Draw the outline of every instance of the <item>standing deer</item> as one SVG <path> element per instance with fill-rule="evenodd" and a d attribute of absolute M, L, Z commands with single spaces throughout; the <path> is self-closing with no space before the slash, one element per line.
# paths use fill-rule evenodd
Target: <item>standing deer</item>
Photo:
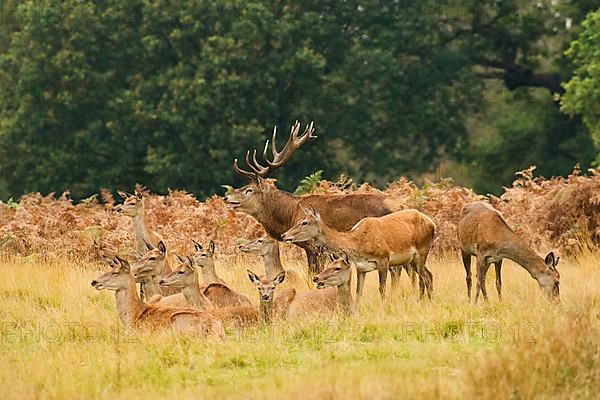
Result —
<path fill-rule="evenodd" d="M 263 152 L 264 166 L 257 161 L 255 149 L 251 160 L 249 150 L 246 154 L 246 162 L 249 170 L 241 169 L 238 165 L 238 159 L 234 160 L 233 166 L 236 173 L 249 179 L 250 183 L 227 194 L 224 200 L 235 210 L 249 214 L 261 223 L 268 235 L 277 240 L 281 240 L 281 235 L 292 227 L 302 215 L 301 207 L 312 207 L 320 213 L 327 224 L 338 231 L 348 231 L 360 220 L 366 217 L 378 217 L 403 209 L 401 202 L 381 193 L 354 193 L 339 195 L 328 195 L 318 194 L 299 196 L 278 189 L 272 181 L 266 179 L 271 172 L 284 165 L 291 157 L 295 151 L 311 139 L 316 138 L 312 122 L 299 137 L 300 125 L 297 121 L 291 128 L 290 137 L 280 152 L 276 148 L 276 129 L 274 130 L 271 141 L 272 160 L 268 159 L 269 141 L 267 141 Z M 310 241 L 295 243 L 306 251 L 309 267 L 309 273 L 314 275 L 322 269 L 322 260 L 319 247 Z"/>
<path fill-rule="evenodd" d="M 431 272 L 426 268 L 425 264 L 434 239 L 435 231 L 435 224 L 430 218 L 416 210 L 404 210 L 380 217 L 371 217 L 362 219 L 348 232 L 340 232 L 329 226 L 321 217 L 318 211 L 311 209 L 303 209 L 304 218 L 282 235 L 283 241 L 300 242 L 313 239 L 333 252 L 346 252 L 355 264 L 357 271 L 357 301 L 362 295 L 366 272 L 377 270 L 379 275 L 379 286 L 380 296 L 385 297 L 388 266 L 393 265 L 411 264 L 416 270 L 419 277 L 421 299 L 426 288 L 430 299 L 433 291 L 433 278 Z"/>
<path fill-rule="evenodd" d="M 203 292 L 200 288 L 199 284 L 198 275 L 192 259 L 182 257 L 178 255 L 179 264 L 172 273 L 162 278 L 159 282 L 160 286 L 180 289 L 188 305 L 207 312 L 220 319 L 228 326 L 245 326 L 258 322 L 258 312 L 256 308 L 250 305 L 242 305 L 216 308 L 207 296 Z"/>
<path fill-rule="evenodd" d="M 549 252 L 545 258 L 541 257 L 524 242 L 508 225 L 501 213 L 485 202 L 474 202 L 464 206 L 461 213 L 461 218 L 458 225 L 458 236 L 461 247 L 461 253 L 466 275 L 467 294 L 469 302 L 471 301 L 471 256 L 477 256 L 477 283 L 475 301 L 477 303 L 480 290 L 486 302 L 488 300 L 485 279 L 490 264 L 494 262 L 496 273 L 496 286 L 499 299 L 502 299 L 502 284 L 501 277 L 502 259 L 507 258 L 522 266 L 538 283 L 544 294 L 555 300 L 559 300 L 559 282 L 560 276 L 556 267 L 560 258 L 555 256 L 553 252 Z"/>
<path fill-rule="evenodd" d="M 180 333 L 205 335 L 221 339 L 225 338 L 221 321 L 209 314 L 195 309 L 184 307 L 166 307 L 154 304 L 145 304 L 139 298 L 136 291 L 136 282 L 128 262 L 117 257 L 112 263 L 114 265 L 109 272 L 103 274 L 90 283 L 97 291 L 106 289 L 115 291 L 117 311 L 125 329 L 144 329 L 155 330 L 171 328 Z"/>
<path fill-rule="evenodd" d="M 266 324 L 272 322 L 274 310 L 275 291 L 276 287 L 282 283 L 286 277 L 286 272 L 284 271 L 279 272 L 274 278 L 269 278 L 265 275 L 259 276 L 250 270 L 247 270 L 248 276 L 250 280 L 256 287 L 259 293 L 259 302 L 260 300 L 259 313 L 261 322 Z"/>
<path fill-rule="evenodd" d="M 239 246 L 240 250 L 244 252 L 258 255 L 262 257 L 266 277 L 272 279 L 277 275 L 284 271 L 283 265 L 281 261 L 279 247 L 279 242 L 267 236 L 268 237 L 263 237 Z M 293 270 L 285 270 L 285 281 L 292 287 L 298 289 L 306 286 L 299 274 Z"/>
<path fill-rule="evenodd" d="M 140 255 L 146 253 L 146 243 L 149 243 L 155 247 L 164 239 L 157 233 L 149 229 L 148 228 L 145 212 L 144 201 L 142 193 L 136 189 L 134 195 L 119 191 L 119 195 L 124 198 L 124 203 L 116 207 L 118 213 L 131 217 L 133 222 L 133 227 L 136 244 L 136 250 Z"/>
<path fill-rule="evenodd" d="M 337 302 L 339 306 L 346 315 L 354 314 L 355 310 L 355 304 L 351 292 L 351 278 L 352 274 L 351 267 L 351 263 L 346 253 L 341 257 L 332 256 L 332 261 L 323 271 L 313 278 L 313 282 L 316 284 L 317 289 L 323 289 L 329 287 L 337 288 Z"/>

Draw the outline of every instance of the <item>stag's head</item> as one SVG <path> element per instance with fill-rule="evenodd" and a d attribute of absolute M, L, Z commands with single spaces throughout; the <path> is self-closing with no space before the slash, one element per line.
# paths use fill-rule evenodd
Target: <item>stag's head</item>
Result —
<path fill-rule="evenodd" d="M 316 285 L 317 289 L 322 289 L 328 287 L 335 287 L 343 285 L 349 282 L 351 278 L 351 264 L 347 254 L 343 253 L 341 258 L 331 254 L 331 261 L 327 265 L 324 270 L 313 278 L 313 281 Z"/>
<path fill-rule="evenodd" d="M 549 252 L 545 258 L 544 262 L 547 269 L 536 278 L 543 292 L 550 300 L 558 302 L 559 300 L 559 287 L 560 275 L 556 267 L 559 261 L 560 257 L 555 256 L 554 252 Z"/>
<path fill-rule="evenodd" d="M 156 247 L 146 241 L 147 252 L 142 257 L 142 258 L 135 263 L 132 268 L 132 272 L 137 281 L 141 281 L 149 278 L 153 276 L 160 276 L 164 268 L 166 262 L 167 252 L 165 244 L 161 240 Z"/>
<path fill-rule="evenodd" d="M 259 293 L 261 303 L 262 302 L 270 302 L 274 299 L 274 295 L 276 287 L 282 283 L 285 279 L 285 271 L 282 271 L 276 276 L 272 279 L 269 279 L 265 276 L 259 276 L 250 270 L 248 269 L 247 271 L 249 279 L 256 287 Z"/>
<path fill-rule="evenodd" d="M 171 287 L 181 289 L 188 287 L 198 286 L 198 280 L 193 261 L 190 257 L 184 257 L 177 255 L 179 263 L 177 267 L 169 274 L 164 277 L 159 281 L 159 285 L 166 287 Z"/>
<path fill-rule="evenodd" d="M 104 290 L 104 289 L 117 291 L 118 290 L 122 290 L 128 288 L 130 281 L 130 266 L 128 262 L 118 257 L 107 260 L 111 268 L 110 270 L 91 281 L 91 285 L 98 290 Z"/>
<path fill-rule="evenodd" d="M 215 244 L 213 240 L 210 240 L 208 244 L 204 246 L 200 243 L 194 240 L 193 241 L 196 252 L 193 257 L 193 261 L 198 267 L 204 268 L 213 264 L 214 262 Z"/>
<path fill-rule="evenodd" d="M 301 242 L 314 239 L 321 233 L 321 218 L 319 213 L 312 207 L 308 209 L 301 207 L 304 215 L 296 224 L 282 235 L 282 240 L 286 242 L 293 242 L 291 243 Z"/>
<path fill-rule="evenodd" d="M 261 256 L 265 256 L 271 254 L 274 248 L 275 247 L 279 246 L 278 242 L 274 239 L 270 237 L 266 236 L 249 242 L 241 245 L 240 244 L 239 249 L 244 252 L 254 254 Z"/>
<path fill-rule="evenodd" d="M 257 151 L 254 150 L 251 158 L 249 149 L 245 158 L 248 169 L 243 169 L 239 167 L 237 158 L 234 161 L 234 170 L 238 175 L 246 177 L 250 182 L 246 185 L 240 188 L 232 190 L 226 194 L 225 200 L 232 208 L 249 214 L 255 216 L 261 211 L 265 193 L 274 188 L 274 181 L 267 179 L 271 172 L 285 164 L 296 150 L 309 140 L 315 138 L 313 122 L 305 130 L 300 136 L 300 124 L 297 120 L 296 123 L 292 126 L 289 139 L 281 151 L 277 150 L 276 141 L 277 131 L 275 127 L 272 135 L 270 150 L 272 154 L 271 159 L 269 157 L 269 140 L 267 140 L 262 154 L 264 165 L 258 162 L 257 157 Z"/>
<path fill-rule="evenodd" d="M 116 207 L 116 211 L 121 214 L 126 215 L 131 217 L 142 216 L 144 215 L 144 202 L 142 193 L 136 189 L 133 195 L 125 192 L 119 191 L 119 195 L 124 199 L 124 203 Z"/>

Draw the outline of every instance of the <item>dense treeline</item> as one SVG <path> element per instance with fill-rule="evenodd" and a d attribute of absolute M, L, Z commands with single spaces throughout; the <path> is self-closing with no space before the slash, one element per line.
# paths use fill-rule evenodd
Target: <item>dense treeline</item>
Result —
<path fill-rule="evenodd" d="M 585 167 L 597 156 L 590 132 L 597 131 L 597 103 L 581 104 L 577 96 L 585 96 L 586 65 L 596 60 L 585 55 L 585 48 L 593 45 L 593 33 L 584 34 L 582 21 L 593 9 L 594 1 L 505 1 L 483 2 L 461 1 L 386 2 L 376 1 L 148 1 L 2 1 L 3 16 L 0 29 L 0 78 L 3 98 L 0 107 L 0 197 L 18 196 L 31 190 L 44 192 L 70 190 L 74 197 L 84 197 L 102 188 L 129 188 L 140 181 L 156 192 L 179 187 L 203 196 L 217 191 L 220 185 L 237 181 L 230 164 L 234 157 L 242 157 L 246 148 L 259 147 L 275 124 L 283 134 L 294 120 L 315 120 L 320 138 L 301 152 L 281 173 L 282 185 L 291 188 L 301 177 L 322 168 L 329 179 L 344 171 L 357 180 L 365 179 L 381 184 L 405 174 L 416 178 L 449 161 L 475 172 L 460 179 L 479 190 L 495 192 L 512 181 L 514 171 L 535 163 L 543 175 L 568 174 L 576 162 Z M 574 93 L 562 107 L 573 115 L 560 112 L 558 97 L 565 92 L 562 85 L 576 75 L 566 88 Z M 562 54 L 581 33 L 581 44 Z M 587 30 L 597 29 L 597 19 L 589 18 Z"/>

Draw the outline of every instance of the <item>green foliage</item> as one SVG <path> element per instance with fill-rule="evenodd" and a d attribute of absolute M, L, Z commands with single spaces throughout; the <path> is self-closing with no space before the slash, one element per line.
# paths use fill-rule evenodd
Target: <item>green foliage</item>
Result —
<path fill-rule="evenodd" d="M 561 106 L 564 111 L 573 114 L 579 114 L 590 131 L 597 148 L 600 148 L 600 10 L 589 14 L 583 23 L 583 30 L 577 39 L 573 41 L 565 54 L 572 59 L 576 67 L 574 75 L 569 81 L 564 84 L 565 92 L 561 99 Z M 600 162 L 600 157 L 595 160 Z"/>
<path fill-rule="evenodd" d="M 322 178 L 323 170 L 319 170 L 315 172 L 302 179 L 297 187 L 294 192 L 295 195 L 300 195 L 313 193 L 318 191 Z"/>

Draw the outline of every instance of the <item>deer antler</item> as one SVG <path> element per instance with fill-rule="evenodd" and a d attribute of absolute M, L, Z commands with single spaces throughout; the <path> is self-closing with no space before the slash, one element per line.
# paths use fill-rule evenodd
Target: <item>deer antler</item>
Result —
<path fill-rule="evenodd" d="M 314 122 L 311 122 L 306 128 L 302 135 L 298 136 L 300 129 L 300 124 L 297 120 L 291 128 L 289 139 L 281 151 L 277 150 L 276 142 L 277 132 L 277 127 L 274 128 L 271 140 L 271 150 L 273 157 L 272 161 L 268 158 L 269 140 L 267 140 L 262 154 L 263 158 L 267 165 L 265 166 L 260 164 L 257 159 L 257 151 L 253 149 L 252 158 L 250 160 L 250 151 L 248 150 L 245 157 L 247 166 L 249 167 L 250 171 L 239 168 L 237 159 L 234 160 L 234 168 L 235 172 L 242 176 L 245 176 L 252 180 L 256 180 L 259 177 L 265 178 L 272 171 L 284 165 L 291 157 L 295 151 L 310 139 L 317 138 L 314 134 Z"/>

